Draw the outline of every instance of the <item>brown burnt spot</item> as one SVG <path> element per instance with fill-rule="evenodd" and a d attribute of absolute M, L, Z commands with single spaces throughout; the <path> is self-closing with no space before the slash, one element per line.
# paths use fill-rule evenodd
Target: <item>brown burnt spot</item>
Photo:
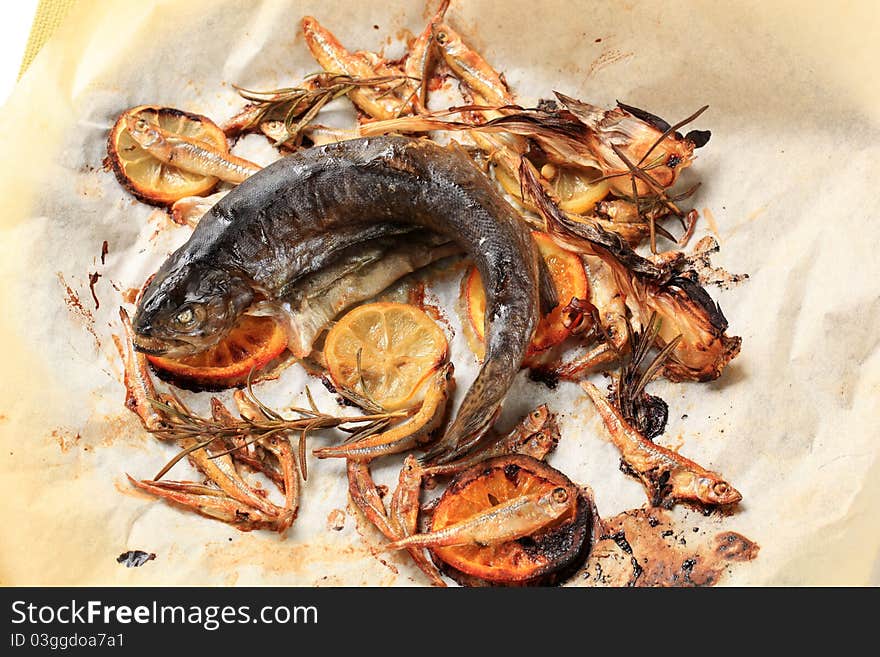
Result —
<path fill-rule="evenodd" d="M 65 453 L 79 444 L 82 438 L 80 434 L 64 429 L 56 429 L 51 432 L 51 437 L 53 441 L 57 442 L 62 452 Z"/>
<path fill-rule="evenodd" d="M 140 292 L 139 288 L 129 288 L 121 293 L 122 298 L 126 303 L 133 304 L 135 303 Z"/>
<path fill-rule="evenodd" d="M 414 305 L 424 310 L 425 298 L 425 286 L 424 282 L 419 281 L 409 287 L 408 294 L 408 302 L 410 305 Z"/>
<path fill-rule="evenodd" d="M 100 302 L 96 294 L 95 289 L 95 285 L 102 276 L 98 272 L 88 273 L 89 283 L 89 287 L 91 295 L 95 304 L 95 310 L 98 310 L 100 306 Z"/>
<path fill-rule="evenodd" d="M 603 531 L 582 571 L 581 581 L 588 586 L 711 586 L 717 584 L 734 562 L 751 560 L 757 555 L 758 545 L 733 531 L 715 535 L 702 529 L 692 521 L 675 517 L 670 511 L 654 508 L 643 508 L 625 512 L 603 522 Z"/>
<path fill-rule="evenodd" d="M 443 87 L 448 77 L 448 74 L 438 73 L 440 74 L 435 73 L 428 81 L 428 91 L 437 91 Z"/>
<path fill-rule="evenodd" d="M 65 289 L 65 302 L 70 310 L 84 317 L 92 319 L 91 313 L 84 308 L 76 292 L 68 285 L 66 280 L 60 272 L 57 272 L 57 277 Z"/>
<path fill-rule="evenodd" d="M 666 448 L 674 452 L 679 453 L 685 442 L 683 433 L 680 431 L 676 437 L 665 444 Z"/>
<path fill-rule="evenodd" d="M 128 568 L 135 567 L 139 567 L 152 560 L 156 559 L 156 553 L 149 553 L 139 550 L 132 550 L 124 552 L 117 557 L 116 562 L 124 565 Z"/>
<path fill-rule="evenodd" d="M 327 521 L 327 529 L 333 531 L 341 531 L 344 527 L 346 515 L 344 510 L 340 509 L 334 509 L 328 514 Z"/>
<path fill-rule="evenodd" d="M 718 534 L 715 538 L 716 545 L 715 550 L 715 554 L 724 559 L 731 561 L 750 561 L 757 557 L 760 547 L 759 545 L 738 533 L 730 531 Z"/>
<path fill-rule="evenodd" d="M 415 39 L 417 38 L 413 32 L 407 28 L 399 28 L 394 34 L 394 41 L 410 44 Z M 405 55 L 397 60 L 390 60 L 389 64 L 393 63 L 402 64 L 406 56 Z M 391 42 L 391 38 L 389 36 L 389 43 Z"/>
<path fill-rule="evenodd" d="M 0 422 L 3 422 L 8 420 L 9 419 L 7 415 L 3 414 L 0 414 Z"/>
<path fill-rule="evenodd" d="M 426 290 L 426 285 L 424 280 L 415 280 L 409 287 L 407 291 L 407 302 L 421 309 L 436 322 L 446 328 L 449 335 L 454 335 L 455 331 L 442 308 L 433 302 L 435 299 L 431 298 L 430 292 Z"/>
<path fill-rule="evenodd" d="M 147 218 L 147 223 L 154 225 L 154 230 L 148 239 L 150 242 L 154 242 L 167 228 L 177 226 L 169 219 L 169 214 L 164 208 L 154 210 Z"/>
<path fill-rule="evenodd" d="M 100 259 L 103 266 L 105 263 L 105 259 L 109 251 L 109 245 L 107 240 L 104 240 L 102 244 Z"/>
<path fill-rule="evenodd" d="M 94 327 L 95 322 L 94 317 L 90 311 L 84 307 L 78 295 L 68 283 L 61 272 L 56 272 L 57 277 L 64 290 L 64 301 L 70 312 L 81 322 L 85 329 L 91 333 L 95 340 L 97 348 L 100 348 L 101 342 L 96 333 Z"/>
<path fill-rule="evenodd" d="M 720 246 L 718 240 L 711 236 L 706 235 L 695 246 L 692 253 L 688 258 L 695 273 L 701 285 L 715 285 L 722 289 L 728 289 L 750 278 L 748 274 L 733 274 L 722 268 L 713 266 L 711 260 L 712 256 L 720 250 Z"/>
<path fill-rule="evenodd" d="M 556 368 L 552 366 L 548 366 L 543 366 L 530 368 L 528 371 L 528 376 L 529 380 L 545 385 L 549 390 L 555 390 L 558 386 L 560 380 L 560 376 Z"/>

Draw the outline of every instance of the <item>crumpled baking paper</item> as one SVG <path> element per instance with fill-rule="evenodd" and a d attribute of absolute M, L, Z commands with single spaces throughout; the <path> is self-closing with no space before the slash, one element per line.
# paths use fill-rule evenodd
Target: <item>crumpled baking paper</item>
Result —
<path fill-rule="evenodd" d="M 702 213 L 699 234 L 715 234 L 722 248 L 714 263 L 751 278 L 728 291 L 713 291 L 744 348 L 718 381 L 706 384 L 651 384 L 672 409 L 664 443 L 726 476 L 745 496 L 736 514 L 713 520 L 719 529 L 741 532 L 762 546 L 758 558 L 730 570 L 722 584 L 880 584 L 880 525 L 872 505 L 880 492 L 880 403 L 880 263 L 877 259 L 880 144 L 877 85 L 870 85 L 877 53 L 878 16 L 869 3 L 714 2 L 547 2 L 454 0 L 447 17 L 500 72 L 526 105 L 557 90 L 608 107 L 618 99 L 675 120 L 709 103 L 696 127 L 714 132 L 689 174 L 704 183 L 693 203 Z M 81 2 L 33 64 L 1 114 L 0 256 L 0 481 L 4 529 L 0 536 L 0 582 L 7 585 L 422 584 L 426 580 L 400 555 L 372 556 L 376 538 L 348 506 L 343 463 L 311 461 L 299 519 L 287 534 L 243 533 L 132 491 L 124 474 L 150 478 L 176 450 L 148 436 L 122 404 L 121 367 L 111 341 L 124 291 L 138 286 L 189 233 L 171 225 L 163 212 L 137 202 L 102 167 L 108 130 L 121 110 L 142 103 L 170 105 L 225 120 L 242 105 L 231 84 L 260 89 L 289 86 L 317 68 L 301 39 L 299 19 L 313 14 L 350 48 L 402 52 L 403 28 L 418 33 L 432 9 L 416 2 L 168 1 Z M 602 517 L 645 504 L 642 486 L 617 471 L 618 457 L 588 401 L 569 383 L 553 391 L 527 380 L 524 372 L 512 390 L 500 423 L 506 427 L 541 400 L 561 414 L 563 441 L 550 461 L 577 482 L 591 485 Z M 462 335 L 455 301 L 458 279 L 433 288 L 455 334 L 451 344 L 461 394 L 478 366 Z M 324 408 L 333 408 L 333 398 L 295 366 L 258 389 L 271 405 L 299 401 L 308 383 Z M 261 137 L 248 137 L 235 150 L 265 165 L 276 156 Z M 115 557 L 136 548 L 158 555 L 140 568 L 123 568 Z M 393 484 L 397 461 L 377 469 L 376 479 Z M 99 309 L 90 295 L 88 275 L 96 273 Z M 327 519 L 344 510 L 342 530 Z M 204 411 L 209 395 L 189 396 Z M 173 477 L 193 476 L 184 464 Z"/>

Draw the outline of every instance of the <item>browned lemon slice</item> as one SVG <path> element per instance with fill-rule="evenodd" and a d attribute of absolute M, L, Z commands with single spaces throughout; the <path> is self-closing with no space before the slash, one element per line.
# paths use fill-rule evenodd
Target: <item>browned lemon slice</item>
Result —
<path fill-rule="evenodd" d="M 575 214 L 583 214 L 592 211 L 596 203 L 606 197 L 610 190 L 611 180 L 592 182 L 601 175 L 598 170 L 569 167 L 545 167 L 545 172 L 552 172 L 551 184 L 559 201 L 559 206 L 563 211 Z M 495 168 L 495 177 L 503 189 L 515 198 L 521 199 L 521 192 L 519 182 L 508 174 L 500 167 Z"/>
<path fill-rule="evenodd" d="M 108 161 L 120 183 L 141 201 L 159 205 L 170 204 L 184 197 L 203 195 L 211 191 L 218 181 L 216 177 L 192 173 L 162 162 L 151 155 L 135 142 L 126 129 L 124 117 L 130 113 L 137 113 L 139 117 L 169 132 L 204 142 L 207 146 L 228 153 L 229 147 L 223 131 L 207 117 L 171 108 L 154 106 L 139 106 L 122 113 L 111 130 L 108 140 Z"/>
<path fill-rule="evenodd" d="M 410 407 L 418 401 L 416 395 L 429 375 L 446 359 L 448 347 L 445 334 L 435 322 L 419 308 L 405 304 L 383 302 L 362 305 L 345 314 L 329 331 L 325 341 L 324 354 L 327 368 L 335 384 L 365 395 L 386 409 L 397 410 Z M 360 357 L 360 372 L 357 364 Z"/>

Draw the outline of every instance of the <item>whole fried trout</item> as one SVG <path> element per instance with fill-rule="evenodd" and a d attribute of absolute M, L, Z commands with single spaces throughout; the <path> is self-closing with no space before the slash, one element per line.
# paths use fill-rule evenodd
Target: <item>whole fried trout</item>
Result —
<path fill-rule="evenodd" d="M 416 227 L 426 228 L 458 243 L 473 260 L 484 282 L 486 297 L 486 357 L 453 422 L 428 457 L 442 463 L 467 451 L 488 429 L 518 371 L 542 310 L 547 312 L 556 302 L 551 281 L 524 222 L 460 148 L 444 148 L 431 141 L 394 136 L 349 140 L 297 152 L 255 173 L 218 202 L 203 218 L 188 241 L 166 260 L 145 290 L 133 320 L 137 349 L 154 354 L 183 355 L 204 350 L 219 341 L 253 305 L 282 299 L 298 280 L 327 266 L 353 245 L 383 236 L 406 233 Z"/>

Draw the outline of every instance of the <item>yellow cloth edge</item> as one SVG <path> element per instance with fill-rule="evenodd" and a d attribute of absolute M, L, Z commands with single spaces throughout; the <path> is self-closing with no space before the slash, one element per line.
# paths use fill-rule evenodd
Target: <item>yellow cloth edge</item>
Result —
<path fill-rule="evenodd" d="M 41 48 L 57 29 L 77 0 L 39 0 L 18 75 L 19 79 L 27 69 Z"/>

